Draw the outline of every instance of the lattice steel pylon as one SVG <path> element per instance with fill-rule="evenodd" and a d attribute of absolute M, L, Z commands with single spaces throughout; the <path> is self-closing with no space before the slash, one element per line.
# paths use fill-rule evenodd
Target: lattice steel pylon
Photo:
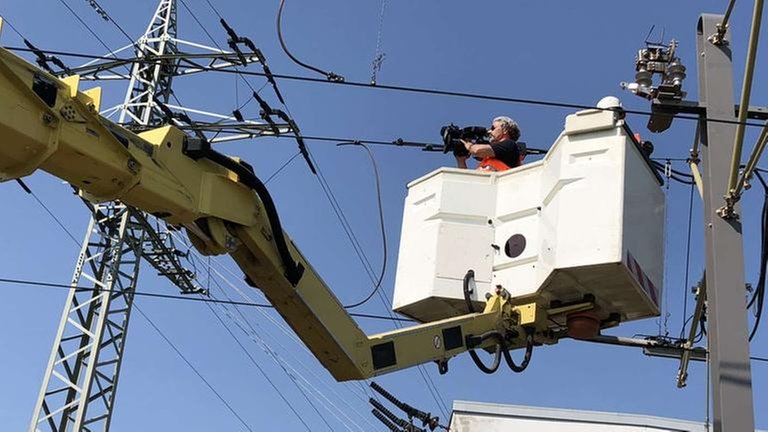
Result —
<path fill-rule="evenodd" d="M 31 423 L 29 431 L 108 431 L 114 407 L 117 386 L 140 263 L 144 259 L 185 293 L 204 293 L 194 280 L 194 275 L 182 267 L 170 236 L 160 221 L 156 230 L 142 212 L 117 202 L 89 205 L 93 211 L 87 234 L 71 282 L 72 289 L 67 299 Z M 136 57 L 128 62 L 118 59 L 82 66 L 74 71 L 84 79 L 131 79 L 124 103 L 112 111 L 120 111 L 120 124 L 139 130 L 155 127 L 171 121 L 160 108 L 172 95 L 171 84 L 174 76 L 187 75 L 211 69 L 221 69 L 264 60 L 258 52 L 230 52 L 176 39 L 177 20 L 175 0 L 161 0 L 146 32 L 134 45 Z M 290 125 L 238 120 L 234 118 L 195 110 L 197 114 L 216 117 L 215 133 L 230 133 L 224 140 L 253 138 L 257 136 L 291 132 Z M 208 52 L 204 54 L 186 54 L 178 51 L 178 46 L 190 46 Z M 206 123 L 186 125 L 188 130 L 208 132 L 212 126 Z M 131 75 L 103 75 L 125 67 L 130 62 Z M 196 63 L 202 60 L 211 61 L 206 66 Z M 92 284 L 93 288 L 85 287 L 81 283 Z M 180 63 L 187 65 L 183 70 L 178 67 Z"/>
<path fill-rule="evenodd" d="M 119 119 L 120 124 L 133 123 L 151 126 L 162 119 L 162 112 L 158 111 L 155 99 L 167 104 L 172 92 L 171 85 L 178 60 L 164 59 L 153 62 L 134 63 L 132 70 L 129 87 L 123 104 Z M 136 48 L 137 57 L 161 56 L 177 54 L 177 47 L 176 38 L 177 29 L 176 0 L 161 0 L 155 13 L 145 33 L 138 41 Z"/>
<path fill-rule="evenodd" d="M 94 210 L 71 282 L 72 288 L 69 293 L 36 407 L 30 431 L 81 431 L 108 430 L 114 403 L 139 267 L 145 227 L 132 218 L 129 207 L 116 202 L 94 205 Z M 84 283 L 93 284 L 93 288 L 85 287 Z"/>

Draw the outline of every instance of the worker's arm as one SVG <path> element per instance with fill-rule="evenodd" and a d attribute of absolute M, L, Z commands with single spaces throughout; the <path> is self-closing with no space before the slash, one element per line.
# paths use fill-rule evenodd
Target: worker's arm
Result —
<path fill-rule="evenodd" d="M 491 145 L 487 144 L 483 144 L 468 142 L 470 141 L 461 140 L 462 143 L 472 156 L 480 158 L 491 157 L 495 157 L 495 153 Z"/>

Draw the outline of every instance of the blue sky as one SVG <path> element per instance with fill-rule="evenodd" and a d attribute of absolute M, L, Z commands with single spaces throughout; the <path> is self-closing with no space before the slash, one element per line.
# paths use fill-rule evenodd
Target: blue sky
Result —
<path fill-rule="evenodd" d="M 723 13 L 726 1 L 564 2 L 481 1 L 473 2 L 427 0 L 415 2 L 387 1 L 381 45 L 386 57 L 377 79 L 381 83 L 593 105 L 605 95 L 618 95 L 628 109 L 648 110 L 647 102 L 619 89 L 619 82 L 634 79 L 634 57 L 652 25 L 681 42 L 677 51 L 688 68 L 687 99 L 696 99 L 695 25 L 700 13 Z M 647 414 L 703 421 L 706 415 L 706 367 L 692 364 L 688 388 L 675 388 L 676 361 L 647 357 L 633 349 L 565 341 L 535 350 L 530 368 L 522 374 L 500 372 L 489 377 L 477 370 L 466 355 L 453 359 L 450 372 L 441 377 L 433 365 L 380 377 L 376 381 L 408 403 L 446 418 L 453 399 Z M 560 132 L 569 110 L 481 100 L 420 95 L 281 80 L 280 87 L 299 126 L 306 135 L 387 140 L 437 141 L 440 126 L 450 123 L 486 125 L 495 115 L 509 115 L 520 122 L 523 140 L 533 147 L 548 148 Z M 140 315 L 133 315 L 112 430 L 246 430 Z M 206 306 L 202 304 L 140 298 L 136 304 L 174 343 L 253 429 L 305 430 L 303 426 Z M 360 384 L 337 384 L 293 338 L 273 311 L 241 310 L 257 331 L 256 343 L 234 327 L 233 332 L 313 430 L 372 430 L 377 421 L 368 414 L 367 396 Z M 10 431 L 27 429 L 66 295 L 66 291 L 0 284 L 0 422 Z M 319 185 L 299 157 L 269 184 L 287 231 L 344 304 L 364 297 L 372 286 Z M 345 76 L 349 81 L 369 81 L 376 43 L 381 1 L 331 1 L 286 0 L 283 29 L 287 45 L 300 60 Z M 41 206 L 12 182 L 0 186 L 0 277 L 65 283 L 70 279 L 79 248 Z M 371 166 L 363 150 L 320 142 L 308 144 L 375 270 L 382 258 Z M 678 333 L 683 320 L 689 187 L 673 183 L 668 189 L 667 240 L 664 302 L 670 318 L 626 324 L 609 332 L 618 335 Z M 455 164 L 451 156 L 405 148 L 373 147 L 381 176 L 390 265 L 383 283 L 385 298 L 391 298 L 406 183 L 436 168 Z M 105 50 L 57 0 L 5 1 L 0 4 L 0 11 L 29 41 L 44 49 L 104 54 Z M 279 48 L 275 27 L 278 1 L 256 2 L 209 0 L 238 32 L 249 37 L 263 50 L 274 73 L 312 75 L 293 64 Z M 230 74 L 178 78 L 173 88 L 185 106 L 224 113 L 245 102 L 249 89 Z M 79 240 L 89 219 L 85 208 L 62 182 L 42 172 L 24 180 Z M 265 179 L 297 152 L 292 140 L 266 138 L 222 145 L 220 151 L 246 158 Z M 693 139 L 694 123 L 678 119 L 667 133 L 652 137 L 645 129 L 646 117 L 628 116 L 629 125 L 654 141 L 657 157 L 685 158 Z M 746 281 L 757 282 L 761 189 L 755 186 L 744 198 Z M 105 1 L 100 3 L 133 38 L 143 33 L 156 6 L 155 0 Z M 739 1 L 732 19 L 736 91 L 740 90 L 752 4 Z M 127 39 L 81 0 L 65 0 L 112 49 L 126 45 Z M 767 427 L 768 363 L 752 363 L 757 427 Z M 703 255 L 700 202 L 694 204 L 689 286 L 701 275 Z M 184 0 L 221 46 L 227 38 L 210 6 L 203 0 Z M 254 300 L 263 301 L 258 292 L 245 286 L 231 260 L 219 256 L 212 267 Z M 179 6 L 179 37 L 192 42 L 211 43 L 184 7 Z M 175 289 L 144 265 L 139 290 L 175 294 Z M 765 55 L 759 55 L 752 104 L 765 105 L 766 84 L 758 73 L 766 68 Z M 121 103 L 127 83 L 108 83 L 102 107 Z M 752 346 L 753 356 L 768 357 L 765 325 Z M 370 333 L 393 328 L 389 323 L 363 319 L 360 324 Z M 22 46 L 19 36 L 6 27 L 0 40 L 4 46 Z M 387 306 L 376 299 L 359 311 L 384 315 Z M 305 398 L 278 362 L 283 364 L 307 388 Z M 262 350 L 261 340 L 278 352 L 279 362 Z M 246 116 L 258 116 L 257 104 L 251 102 L 243 111 Z M 440 396 L 434 397 L 421 373 L 428 375 Z M 751 149 L 757 131 L 749 130 L 746 141 Z M 250 82 L 259 89 L 264 79 L 251 76 Z M 265 88 L 269 102 L 278 107 L 277 99 Z M 242 301 L 239 292 L 229 287 L 229 295 Z M 226 282 L 214 272 L 212 277 L 226 287 Z M 79 60 L 63 58 L 71 66 Z"/>

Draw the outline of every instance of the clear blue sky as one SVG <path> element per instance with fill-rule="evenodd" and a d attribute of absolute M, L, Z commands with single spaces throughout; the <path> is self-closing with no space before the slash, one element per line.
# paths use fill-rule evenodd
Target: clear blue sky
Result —
<path fill-rule="evenodd" d="M 380 84 L 403 85 L 594 105 L 603 95 L 618 95 L 629 109 L 647 110 L 647 102 L 619 89 L 619 82 L 634 79 L 634 57 L 652 25 L 680 41 L 679 53 L 689 70 L 685 86 L 691 100 L 696 98 L 695 26 L 700 13 L 723 13 L 727 1 L 566 2 L 454 1 L 387 1 L 382 43 L 386 56 L 379 77 Z M 637 350 L 565 341 L 535 350 L 530 368 L 520 375 L 501 371 L 489 377 L 477 370 L 466 355 L 452 360 L 450 373 L 441 377 L 432 364 L 423 368 L 441 396 L 434 398 L 417 368 L 378 378 L 378 382 L 408 403 L 446 418 L 454 399 L 566 408 L 639 413 L 703 421 L 706 415 L 706 368 L 693 364 L 687 389 L 675 388 L 676 361 L 646 357 Z M 494 115 L 508 115 L 520 121 L 524 140 L 534 147 L 548 148 L 560 132 L 568 110 L 479 100 L 416 95 L 282 80 L 280 87 L 304 134 L 389 140 L 437 141 L 440 126 L 450 123 L 486 125 Z M 133 315 L 113 424 L 114 431 L 140 430 L 235 431 L 246 430 L 140 315 Z M 204 304 L 139 298 L 137 303 L 254 430 L 305 430 L 301 424 Z M 0 423 L 8 432 L 27 429 L 66 295 L 63 290 L 0 285 Z M 372 287 L 317 182 L 299 157 L 269 184 L 288 233 L 345 304 L 363 297 Z M 356 81 L 370 80 L 381 2 L 287 0 L 283 29 L 287 44 L 298 58 Z M 337 384 L 295 340 L 272 321 L 281 322 L 275 313 L 244 309 L 244 313 L 287 366 L 318 390 L 306 393 L 322 415 L 321 419 L 279 365 L 258 345 L 234 328 L 236 336 L 314 430 L 359 430 L 379 429 L 360 384 Z M 0 186 L 0 277 L 65 283 L 70 279 L 79 248 L 36 201 L 11 182 Z M 371 168 L 363 150 L 310 141 L 310 147 L 375 270 L 382 259 Z M 609 333 L 619 335 L 678 333 L 683 322 L 689 187 L 673 183 L 669 189 L 664 297 L 669 318 L 626 324 Z M 385 297 L 391 298 L 406 183 L 440 166 L 454 165 L 452 157 L 405 148 L 378 147 L 373 149 L 380 168 L 390 263 L 384 282 Z M 104 54 L 105 50 L 57 0 L 11 1 L 1 3 L 0 12 L 32 43 L 45 49 Z M 257 2 L 210 0 L 238 32 L 251 38 L 264 52 L 275 73 L 311 75 L 290 62 L 278 45 L 275 24 L 278 0 Z M 178 79 L 173 88 L 187 107 L 227 113 L 245 100 L 249 90 L 231 74 Z M 89 219 L 85 208 L 62 182 L 40 172 L 25 182 L 79 240 Z M 264 179 L 297 152 L 293 140 L 267 138 L 220 146 L 220 150 L 247 159 Z M 757 185 L 744 200 L 746 279 L 757 282 L 761 190 Z M 143 33 L 156 6 L 156 0 L 102 1 L 102 5 L 133 38 Z M 659 157 L 686 157 L 693 138 L 694 123 L 679 119 L 667 133 L 652 137 Z M 738 2 L 732 20 L 737 93 L 744 63 L 751 2 Z M 112 24 L 101 20 L 85 1 L 65 0 L 112 49 L 128 42 Z M 757 425 L 768 430 L 768 363 L 752 363 Z M 689 286 L 701 275 L 703 254 L 700 204 L 695 202 Z M 227 37 L 205 0 L 184 0 L 222 46 Z M 211 44 L 183 6 L 179 7 L 179 38 Z M 144 265 L 139 290 L 175 294 L 175 289 Z M 758 57 L 752 105 L 766 105 L 765 55 Z M 233 271 L 218 270 L 258 302 L 263 298 L 240 282 L 239 272 L 227 258 L 217 258 L 214 265 Z M 105 85 L 104 107 L 121 103 L 127 83 Z M 752 346 L 752 355 L 768 357 L 766 324 Z M 6 27 L 0 41 L 4 46 L 22 46 L 19 36 Z M 361 319 L 361 324 L 369 333 L 392 328 L 391 324 Z M 646 117 L 629 116 L 630 127 L 645 134 Z M 360 311 L 384 315 L 386 306 L 374 300 Z M 259 115 L 253 102 L 243 110 L 247 117 Z M 757 134 L 750 130 L 746 138 L 751 148 Z M 278 107 L 277 99 L 265 88 L 269 102 Z M 251 84 L 260 87 L 264 79 L 251 77 Z M 79 65 L 78 59 L 64 59 L 70 65 Z"/>

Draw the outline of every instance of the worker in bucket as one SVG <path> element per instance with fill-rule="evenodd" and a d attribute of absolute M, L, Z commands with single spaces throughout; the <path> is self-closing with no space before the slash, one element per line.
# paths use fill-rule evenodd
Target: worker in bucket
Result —
<path fill-rule="evenodd" d="M 480 163 L 477 169 L 487 171 L 502 171 L 519 166 L 522 161 L 519 147 L 517 141 L 520 136 L 520 130 L 518 124 L 508 116 L 500 116 L 493 119 L 492 125 L 488 130 L 488 143 L 474 143 L 465 139 L 460 140 L 469 154 L 465 155 L 456 154 L 457 166 L 461 168 L 467 168 L 467 160 L 470 156 L 479 159 Z"/>

